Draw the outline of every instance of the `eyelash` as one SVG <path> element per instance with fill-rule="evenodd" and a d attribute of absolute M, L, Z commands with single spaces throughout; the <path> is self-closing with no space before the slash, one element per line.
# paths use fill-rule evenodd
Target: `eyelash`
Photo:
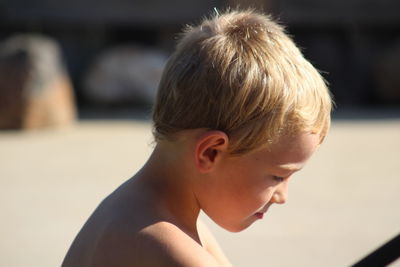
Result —
<path fill-rule="evenodd" d="M 284 181 L 284 178 L 282 177 L 277 176 L 273 176 L 273 179 L 278 182 L 279 182 L 279 183 Z"/>

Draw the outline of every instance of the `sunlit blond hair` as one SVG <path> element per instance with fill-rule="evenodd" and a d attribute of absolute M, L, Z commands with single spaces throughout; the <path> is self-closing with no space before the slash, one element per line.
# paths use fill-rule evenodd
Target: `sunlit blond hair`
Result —
<path fill-rule="evenodd" d="M 153 131 L 156 141 L 171 138 L 175 133 L 185 129 L 204 128 L 223 131 L 230 137 L 230 153 L 239 154 L 248 152 L 265 144 L 275 142 L 282 134 L 311 131 L 320 135 L 322 141 L 330 126 L 331 97 L 324 81 L 317 70 L 306 60 L 282 27 L 268 16 L 248 10 L 249 11 L 232 11 L 206 19 L 198 26 L 187 28 L 167 64 L 162 77 L 153 114 Z"/>

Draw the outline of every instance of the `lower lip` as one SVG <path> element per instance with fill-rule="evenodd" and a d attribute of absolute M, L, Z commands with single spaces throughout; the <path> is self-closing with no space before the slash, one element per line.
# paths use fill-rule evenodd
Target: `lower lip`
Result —
<path fill-rule="evenodd" d="M 254 215 L 259 219 L 263 219 L 264 215 L 264 213 L 259 212 Z"/>

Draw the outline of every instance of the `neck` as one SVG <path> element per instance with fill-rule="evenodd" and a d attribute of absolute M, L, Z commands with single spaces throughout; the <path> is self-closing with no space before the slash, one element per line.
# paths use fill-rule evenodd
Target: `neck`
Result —
<path fill-rule="evenodd" d="M 173 149 L 167 144 L 157 144 L 157 145 L 148 161 L 136 176 L 135 180 L 140 183 L 142 188 L 146 188 L 146 194 L 149 198 L 153 199 L 158 211 L 162 217 L 184 230 L 196 240 L 198 240 L 196 226 L 197 220 L 200 210 L 198 203 L 192 189 L 192 175 L 188 166 L 189 162 L 188 158 L 185 154 Z"/>

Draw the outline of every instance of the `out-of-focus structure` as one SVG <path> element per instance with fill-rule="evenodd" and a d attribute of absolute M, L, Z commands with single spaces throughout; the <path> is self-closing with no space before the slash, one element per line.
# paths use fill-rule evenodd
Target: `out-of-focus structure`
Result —
<path fill-rule="evenodd" d="M 335 1 L 305 0 L 221 0 L 188 1 L 122 0 L 63 0 L 59 1 L 43 0 L 28 1 L 22 0 L 8 0 L 0 2 L 0 41 L 8 38 L 18 32 L 37 33 L 49 36 L 60 43 L 73 84 L 78 103 L 82 107 L 97 101 L 90 95 L 96 95 L 96 88 L 92 85 L 105 83 L 115 85 L 122 84 L 121 95 L 112 97 L 133 100 L 136 88 L 144 84 L 142 80 L 131 86 L 127 86 L 126 79 L 120 77 L 113 80 L 113 75 L 107 74 L 112 80 L 98 82 L 92 80 L 94 70 L 99 69 L 95 64 L 102 60 L 97 57 L 110 49 L 117 54 L 125 53 L 128 46 L 140 47 L 159 55 L 169 53 L 174 45 L 177 34 L 185 24 L 198 22 L 202 17 L 215 11 L 238 6 L 243 8 L 252 7 L 272 14 L 288 26 L 288 31 L 302 48 L 305 55 L 316 67 L 322 71 L 339 105 L 400 105 L 400 60 L 396 60 L 400 55 L 400 2 L 395 0 L 339 0 Z M 155 66 L 148 71 L 156 74 L 162 63 L 153 65 L 147 63 L 152 60 L 152 56 L 138 60 L 136 56 L 125 60 L 124 66 Z M 159 75 L 154 75 L 149 78 L 138 75 L 143 79 L 154 79 L 156 85 Z M 124 47 L 125 51 L 115 51 L 120 46 Z M 160 56 L 158 60 L 165 60 L 165 56 Z M 136 101 L 124 101 L 132 104 Z"/>
<path fill-rule="evenodd" d="M 0 129 L 29 129 L 47 127 L 61 127 L 70 126 L 74 120 L 75 116 L 75 107 L 73 91 L 70 80 L 61 61 L 60 50 L 56 41 L 41 36 L 33 35 L 16 35 L 0 43 Z"/>

